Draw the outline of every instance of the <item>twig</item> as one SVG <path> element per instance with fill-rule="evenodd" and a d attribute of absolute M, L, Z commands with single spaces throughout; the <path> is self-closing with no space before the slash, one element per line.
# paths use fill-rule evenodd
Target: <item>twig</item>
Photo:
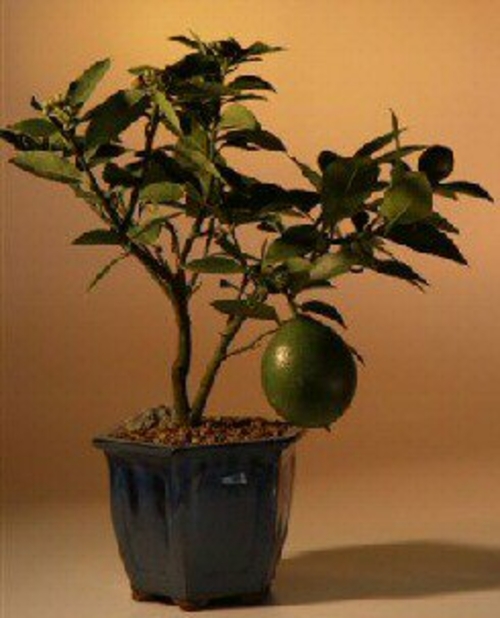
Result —
<path fill-rule="evenodd" d="M 232 351 L 225 354 L 225 360 L 229 358 L 257 348 L 264 339 L 277 331 L 277 328 L 265 332 L 260 335 L 251 342 L 245 345 L 235 349 Z"/>
<path fill-rule="evenodd" d="M 153 150 L 154 140 L 159 124 L 159 115 L 157 107 L 155 106 L 152 112 L 151 117 L 145 128 L 145 146 L 142 171 L 141 170 L 141 175 L 132 191 L 129 203 L 128 209 L 123 220 L 122 227 L 126 231 L 132 222 L 139 199 L 142 186 L 147 176 L 149 169 Z"/>

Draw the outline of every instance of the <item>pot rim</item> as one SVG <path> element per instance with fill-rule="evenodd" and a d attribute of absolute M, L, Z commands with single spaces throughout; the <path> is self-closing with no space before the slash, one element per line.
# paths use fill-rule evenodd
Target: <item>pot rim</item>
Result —
<path fill-rule="evenodd" d="M 307 429 L 293 426 L 283 435 L 259 439 L 235 441 L 226 443 L 206 444 L 169 445 L 151 442 L 139 441 L 116 437 L 111 434 L 117 431 L 121 424 L 115 426 L 110 430 L 96 435 L 92 440 L 92 444 L 96 449 L 105 450 L 110 446 L 120 447 L 118 446 L 129 447 L 144 452 L 172 454 L 176 452 L 184 451 L 215 450 L 223 448 L 240 447 L 253 447 L 261 445 L 282 444 L 290 444 L 299 440 L 306 434 Z"/>

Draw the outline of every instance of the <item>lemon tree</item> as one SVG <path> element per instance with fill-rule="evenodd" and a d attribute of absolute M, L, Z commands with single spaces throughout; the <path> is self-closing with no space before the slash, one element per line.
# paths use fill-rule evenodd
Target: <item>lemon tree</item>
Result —
<path fill-rule="evenodd" d="M 339 280 L 348 274 L 369 271 L 423 288 L 428 281 L 408 263 L 411 249 L 462 264 L 467 263 L 456 242 L 457 227 L 441 213 L 441 201 L 461 197 L 493 200 L 479 183 L 449 179 L 454 167 L 454 153 L 446 146 L 403 143 L 405 132 L 392 112 L 390 129 L 347 153 L 325 148 L 312 164 L 298 160 L 289 146 L 258 118 L 258 105 L 276 92 L 273 84 L 247 67 L 282 49 L 259 41 L 246 45 L 232 38 L 206 42 L 195 35 L 171 37 L 187 53 L 170 56 L 164 66 L 141 65 L 130 69 L 130 78 L 120 89 L 101 100 L 95 100 L 112 64 L 108 58 L 93 63 L 56 96 L 31 98 L 31 116 L 0 129 L 0 137 L 16 150 L 11 162 L 21 170 L 69 189 L 69 201 L 82 200 L 96 217 L 97 226 L 78 235 L 75 246 L 98 248 L 107 259 L 90 284 L 91 290 L 130 259 L 139 263 L 163 295 L 173 317 L 170 327 L 177 332 L 177 352 L 170 370 L 170 394 L 175 422 L 183 426 L 199 423 L 222 365 L 231 357 L 256 348 L 270 333 L 274 334 L 263 356 L 262 384 L 271 405 L 295 425 L 327 426 L 350 406 L 356 387 L 356 366 L 351 348 L 338 332 L 346 324 L 338 308 Z M 219 291 L 211 303 L 220 320 L 217 342 L 197 385 L 190 381 L 195 330 L 192 317 L 198 290 L 208 278 L 217 280 Z M 254 177 L 235 163 L 234 151 L 283 157 L 298 170 L 296 187 Z M 252 341 L 236 341 L 243 327 L 251 321 L 270 325 Z M 246 229 L 254 229 L 253 243 L 247 243 Z M 329 301 L 316 292 L 330 290 Z"/>

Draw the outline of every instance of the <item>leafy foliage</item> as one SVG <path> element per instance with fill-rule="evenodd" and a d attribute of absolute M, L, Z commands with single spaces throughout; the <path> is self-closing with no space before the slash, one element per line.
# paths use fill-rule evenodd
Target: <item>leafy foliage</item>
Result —
<path fill-rule="evenodd" d="M 246 66 L 283 49 L 260 41 L 245 45 L 233 38 L 205 42 L 193 33 L 170 37 L 188 53 L 163 68 L 146 65 L 130 68 L 132 82 L 91 108 L 92 97 L 111 66 L 108 58 L 94 63 L 69 84 L 63 94 L 41 101 L 33 97 L 31 104 L 36 114 L 0 130 L 0 137 L 17 151 L 11 163 L 36 176 L 66 184 L 100 219 L 101 227 L 82 233 L 72 244 L 83 246 L 119 245 L 123 252 L 100 271 L 90 286 L 95 287 L 123 258 L 134 256 L 172 302 L 181 328 L 186 330 L 193 297 L 208 274 L 218 280 L 222 296 L 211 304 L 226 320 L 221 342 L 194 404 L 193 419 L 198 415 L 206 395 L 203 384 L 214 383 L 209 371 L 217 371 L 241 325 L 247 320 L 280 321 L 274 300 L 282 296 L 294 313 L 307 313 L 346 326 L 343 317 L 332 303 L 306 297 L 317 288 L 334 289 L 340 277 L 367 270 L 423 288 L 428 282 L 409 265 L 391 254 L 395 245 L 466 265 L 466 260 L 451 235 L 459 234 L 457 227 L 439 212 L 440 198 L 470 197 L 494 201 L 480 184 L 449 179 L 454 167 L 454 154 L 448 147 L 401 143 L 406 133 L 392 111 L 390 130 L 366 141 L 349 156 L 329 148 L 321 151 L 311 165 L 296 158 L 282 139 L 259 122 L 256 105 L 275 92 L 275 86 Z M 235 168 L 231 159 L 235 149 L 284 157 L 297 167 L 299 186 L 291 187 L 260 180 Z M 182 400 L 182 387 L 175 409 L 189 408 L 187 397 Z M 246 226 L 258 232 L 247 244 Z M 134 140 L 126 139 L 130 127 L 134 127 Z M 190 350 L 182 350 L 181 359 L 189 358 Z M 189 333 L 179 341 L 190 341 Z"/>

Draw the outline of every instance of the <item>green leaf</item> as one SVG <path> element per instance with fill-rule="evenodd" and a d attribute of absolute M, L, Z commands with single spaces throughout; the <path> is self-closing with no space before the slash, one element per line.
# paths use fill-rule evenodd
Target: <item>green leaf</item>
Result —
<path fill-rule="evenodd" d="M 248 301 L 244 300 L 217 300 L 211 303 L 215 309 L 224 314 L 233 315 L 261 320 L 278 321 L 278 317 L 275 308 L 269 305 L 262 303 L 256 304 L 252 304 Z"/>
<path fill-rule="evenodd" d="M 421 222 L 408 225 L 394 225 L 386 235 L 386 237 L 398 244 L 406 246 L 418 252 L 433 255 L 454 261 L 461 264 L 467 264 L 466 260 L 454 242 L 445 234 L 429 223 Z"/>
<path fill-rule="evenodd" d="M 405 224 L 415 222 L 427 218 L 431 214 L 433 205 L 432 196 L 432 188 L 425 174 L 418 172 L 405 172 L 386 192 L 379 212 L 391 223 Z"/>
<path fill-rule="evenodd" d="M 404 280 L 421 289 L 429 283 L 408 265 L 401 261 L 394 259 L 381 260 L 379 259 L 375 259 L 369 264 L 366 266 L 379 273 Z"/>
<path fill-rule="evenodd" d="M 352 217 L 376 188 L 379 172 L 378 166 L 370 159 L 366 157 L 357 157 L 349 158 L 339 157 L 328 165 L 324 171 L 322 184 L 321 199 L 325 219 L 329 222 L 335 224 L 347 217 Z"/>
<path fill-rule="evenodd" d="M 287 191 L 287 197 L 292 205 L 298 208 L 302 212 L 308 212 L 317 205 L 320 201 L 320 195 L 315 191 L 311 191 L 299 189 L 292 189 Z"/>
<path fill-rule="evenodd" d="M 225 108 L 218 126 L 219 130 L 234 129 L 242 130 L 241 129 L 255 130 L 259 128 L 260 126 L 254 114 L 246 107 L 240 104 L 235 103 Z"/>
<path fill-rule="evenodd" d="M 481 199 L 485 199 L 491 202 L 494 201 L 492 197 L 487 190 L 482 187 L 478 184 L 464 181 L 454 181 L 456 182 L 441 183 L 437 188 L 442 188 L 453 192 Z"/>
<path fill-rule="evenodd" d="M 0 129 L 0 138 L 13 146 L 20 151 L 47 151 L 60 152 L 68 155 L 70 150 L 66 141 L 55 129 L 51 135 L 34 137 L 26 132 L 24 133 L 13 127 L 20 127 L 24 124 L 20 123 L 8 129 Z M 43 129 L 40 125 L 37 127 L 29 121 L 30 125 L 23 126 L 23 128 L 33 133 L 38 133 L 45 132 L 45 126 Z"/>
<path fill-rule="evenodd" d="M 96 287 L 96 286 L 104 277 L 108 275 L 113 268 L 117 264 L 128 256 L 128 252 L 127 252 L 115 258 L 106 264 L 97 274 L 88 286 L 87 291 L 89 292 Z"/>
<path fill-rule="evenodd" d="M 119 245 L 121 244 L 119 236 L 114 230 L 104 229 L 95 229 L 85 232 L 78 237 L 71 243 L 74 245 Z"/>
<path fill-rule="evenodd" d="M 442 186 L 438 185 L 434 185 L 433 188 L 434 194 L 443 197 L 457 201 L 458 199 L 456 192 L 452 191 L 452 190 Z"/>
<path fill-rule="evenodd" d="M 168 204 L 180 200 L 184 193 L 182 185 L 176 183 L 164 182 L 154 182 L 143 187 L 140 191 L 140 201 L 156 204 Z"/>
<path fill-rule="evenodd" d="M 280 151 L 285 152 L 286 148 L 282 141 L 272 133 L 268 131 L 260 129 L 246 130 L 230 131 L 224 135 L 224 145 L 241 148 L 247 150 L 254 150 L 258 148 L 271 151 Z"/>
<path fill-rule="evenodd" d="M 326 280 L 348 273 L 357 262 L 349 252 L 340 250 L 338 253 L 327 254 L 317 259 L 314 264 L 310 272 L 310 278 L 312 281 L 319 280 Z"/>
<path fill-rule="evenodd" d="M 366 143 L 356 151 L 355 156 L 362 156 L 360 157 L 370 156 L 376 152 L 382 149 L 389 144 L 406 129 L 400 129 L 398 128 L 396 133 L 394 130 L 389 132 L 374 139 Z"/>
<path fill-rule="evenodd" d="M 200 46 L 198 41 L 193 39 L 191 39 L 183 35 L 178 35 L 169 37 L 169 41 L 177 42 L 190 48 L 195 49 L 199 49 Z"/>
<path fill-rule="evenodd" d="M 92 110 L 89 115 L 90 121 L 86 133 L 86 143 L 88 148 L 94 148 L 102 144 L 108 143 L 113 141 L 126 129 L 144 113 L 145 107 L 145 102 L 144 93 L 134 90 L 125 91 L 121 90 L 114 94 L 100 105 Z"/>
<path fill-rule="evenodd" d="M 130 239 L 141 244 L 150 245 L 155 243 L 158 239 L 161 233 L 164 222 L 169 219 L 166 217 L 156 217 L 139 226 L 135 226 L 130 230 L 129 235 Z"/>
<path fill-rule="evenodd" d="M 162 121 L 174 134 L 179 136 L 182 135 L 180 120 L 171 102 L 167 98 L 164 93 L 156 92 L 154 96 L 154 100 L 160 112 Z"/>
<path fill-rule="evenodd" d="M 43 118 L 32 118 L 16 123 L 8 128 L 14 131 L 26 135 L 33 138 L 48 138 L 58 133 L 57 129 L 50 120 Z"/>
<path fill-rule="evenodd" d="M 318 231 L 311 225 L 300 225 L 290 227 L 284 231 L 282 235 L 271 243 L 268 248 L 265 257 L 265 263 L 269 264 L 281 262 L 291 258 L 303 256 L 312 251 L 316 248 L 321 237 Z"/>
<path fill-rule="evenodd" d="M 438 213 L 434 212 L 427 218 L 422 221 L 430 224 L 434 227 L 447 233 L 455 234 L 459 234 L 460 230 L 448 220 L 444 217 Z"/>
<path fill-rule="evenodd" d="M 345 328 L 346 326 L 345 322 L 342 316 L 338 310 L 333 306 L 324 302 L 316 300 L 312 300 L 304 303 L 299 307 L 306 312 L 311 312 L 328 318 L 338 323 Z"/>
<path fill-rule="evenodd" d="M 207 256 L 207 257 L 191 261 L 186 266 L 186 268 L 194 272 L 210 274 L 231 274 L 244 272 L 244 269 L 241 264 L 231 259 L 220 256 Z"/>
<path fill-rule="evenodd" d="M 275 91 L 275 89 L 270 83 L 263 79 L 257 76 L 253 75 L 241 75 L 228 84 L 229 88 L 237 90 L 258 90 Z"/>
<path fill-rule="evenodd" d="M 110 59 L 106 59 L 95 63 L 89 68 L 76 80 L 71 83 L 68 89 L 67 95 L 67 99 L 70 104 L 77 106 L 82 106 L 90 97 L 99 83 L 108 71 L 111 65 Z"/>
<path fill-rule="evenodd" d="M 203 172 L 222 180 L 220 173 L 214 164 L 197 146 L 189 137 L 184 137 L 179 140 L 175 149 L 178 162 L 188 169 L 197 172 Z"/>
<path fill-rule="evenodd" d="M 422 145 L 410 145 L 406 146 L 403 146 L 398 150 L 391 151 L 380 156 L 375 159 L 376 162 L 380 164 L 390 163 L 394 163 L 401 159 L 414 153 L 422 151 L 426 149 L 426 146 Z"/>
<path fill-rule="evenodd" d="M 244 54 L 247 56 L 254 56 L 283 51 L 285 48 L 277 46 L 271 46 L 260 41 L 256 41 L 255 43 L 244 49 Z"/>
<path fill-rule="evenodd" d="M 80 182 L 82 178 L 80 171 L 69 161 L 52 152 L 34 151 L 26 151 L 19 154 L 11 160 L 14 165 L 39 177 L 54 181 L 71 184 Z"/>
<path fill-rule="evenodd" d="M 273 241 L 268 248 L 265 257 L 265 264 L 276 264 L 293 257 L 299 257 L 307 253 L 302 246 L 287 242 L 280 238 Z"/>
<path fill-rule="evenodd" d="M 290 157 L 293 162 L 298 166 L 302 174 L 310 183 L 314 187 L 320 192 L 322 184 L 322 179 L 320 174 L 304 163 L 300 162 L 299 160 L 294 157 Z"/>

